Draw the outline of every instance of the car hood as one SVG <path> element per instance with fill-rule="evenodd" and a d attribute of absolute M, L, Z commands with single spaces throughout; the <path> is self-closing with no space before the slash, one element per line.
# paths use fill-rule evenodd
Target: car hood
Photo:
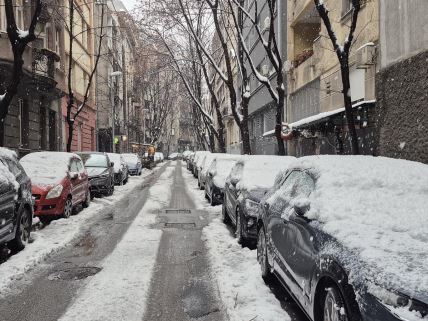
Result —
<path fill-rule="evenodd" d="M 31 179 L 31 183 L 33 187 L 37 187 L 40 191 L 48 191 L 53 187 L 63 182 L 66 178 L 67 177 L 49 176 L 42 177 L 40 176 L 32 176 Z"/>
<path fill-rule="evenodd" d="M 137 163 L 133 162 L 127 162 L 127 166 L 130 168 L 136 168 L 137 167 Z"/>
<path fill-rule="evenodd" d="M 87 167 L 86 169 L 89 176 L 90 177 L 100 176 L 100 175 L 108 172 L 108 170 L 107 168 L 97 167 Z"/>

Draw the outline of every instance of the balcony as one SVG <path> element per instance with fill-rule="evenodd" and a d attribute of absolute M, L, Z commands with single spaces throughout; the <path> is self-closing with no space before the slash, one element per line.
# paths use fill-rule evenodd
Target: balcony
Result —
<path fill-rule="evenodd" d="M 55 63 L 60 61 L 59 56 L 54 52 L 47 49 L 41 49 L 33 48 L 32 53 L 33 57 L 32 64 L 32 75 L 33 81 L 36 86 L 38 90 L 47 92 L 55 88 L 57 83 L 55 80 Z"/>

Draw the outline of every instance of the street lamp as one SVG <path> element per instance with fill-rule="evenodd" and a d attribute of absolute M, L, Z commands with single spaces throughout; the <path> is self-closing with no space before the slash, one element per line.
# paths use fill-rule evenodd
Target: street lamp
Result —
<path fill-rule="evenodd" d="M 115 149 L 115 126 L 116 108 L 116 97 L 118 94 L 118 87 L 116 83 L 115 97 L 113 99 L 113 108 L 112 127 L 112 153 L 114 153 Z M 115 71 L 111 73 L 108 75 L 112 78 L 114 78 L 122 76 L 122 72 L 120 71 Z"/>

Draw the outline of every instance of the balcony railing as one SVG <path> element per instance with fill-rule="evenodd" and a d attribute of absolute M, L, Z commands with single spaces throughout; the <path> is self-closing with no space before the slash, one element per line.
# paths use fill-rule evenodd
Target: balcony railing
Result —
<path fill-rule="evenodd" d="M 48 90 L 56 86 L 55 75 L 55 63 L 60 61 L 59 56 L 54 52 L 47 49 L 43 49 L 33 48 L 33 57 L 32 68 L 33 78 L 37 86 L 41 89 L 46 89 Z"/>

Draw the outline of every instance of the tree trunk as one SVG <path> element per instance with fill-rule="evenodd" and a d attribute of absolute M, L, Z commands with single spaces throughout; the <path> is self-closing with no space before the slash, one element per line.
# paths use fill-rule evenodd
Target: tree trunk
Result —
<path fill-rule="evenodd" d="M 359 150 L 358 137 L 356 131 L 354 118 L 350 90 L 349 68 L 348 57 L 346 56 L 343 61 L 340 62 L 341 68 L 341 72 L 343 88 L 343 93 L 345 109 L 345 113 L 347 121 L 349 134 L 350 133 L 352 154 L 357 155 L 359 154 Z"/>
<path fill-rule="evenodd" d="M 283 86 L 283 82 L 279 80 L 278 81 L 278 89 L 277 89 L 279 101 L 276 107 L 276 118 L 275 135 L 277 140 L 278 150 L 278 155 L 281 156 L 285 156 L 286 152 L 283 139 L 282 138 L 282 114 L 284 109 L 285 97 L 285 90 L 281 87 Z"/>

